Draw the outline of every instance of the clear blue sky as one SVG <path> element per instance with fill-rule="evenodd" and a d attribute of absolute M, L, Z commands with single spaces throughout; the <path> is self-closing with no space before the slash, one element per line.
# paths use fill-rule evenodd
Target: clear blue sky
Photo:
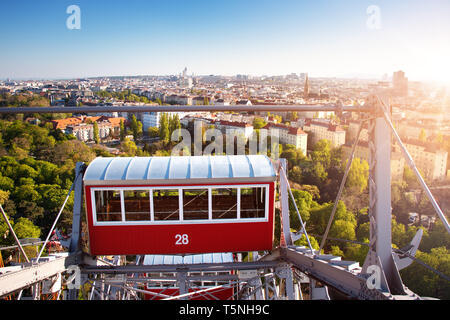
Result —
<path fill-rule="evenodd" d="M 110 75 L 178 74 L 186 66 L 189 73 L 231 75 L 240 73 L 258 75 L 309 72 L 311 76 L 381 75 L 403 69 L 411 79 L 450 80 L 450 1 L 428 0 L 353 0 L 304 1 L 298 0 L 127 0 L 96 0 L 82 1 L 70 0 L 22 1 L 0 1 L 0 25 L 2 45 L 0 49 L 0 78 L 67 78 Z M 66 29 L 66 8 L 73 3 L 81 8 L 81 30 Z M 380 7 L 381 28 L 376 31 L 366 26 L 369 15 L 366 11 L 371 4 Z"/>

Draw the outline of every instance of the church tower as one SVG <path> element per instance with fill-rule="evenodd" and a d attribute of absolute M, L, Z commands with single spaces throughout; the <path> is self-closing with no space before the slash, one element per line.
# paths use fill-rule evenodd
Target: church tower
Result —
<path fill-rule="evenodd" d="M 304 88 L 304 94 L 303 92 L 304 99 L 307 99 L 309 95 L 309 81 L 308 74 L 306 74 Z"/>

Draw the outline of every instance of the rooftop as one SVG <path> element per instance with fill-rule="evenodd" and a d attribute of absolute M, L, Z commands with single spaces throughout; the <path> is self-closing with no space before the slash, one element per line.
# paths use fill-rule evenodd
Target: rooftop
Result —
<path fill-rule="evenodd" d="M 257 178 L 269 181 L 273 181 L 276 176 L 275 170 L 269 158 L 263 155 L 234 155 L 232 156 L 197 156 L 151 157 L 128 157 L 106 158 L 100 157 L 93 160 L 87 169 L 84 178 L 85 184 L 110 184 L 114 181 L 119 183 L 125 181 L 139 183 L 145 181 L 168 183 L 168 180 L 205 179 L 229 179 L 244 178 L 252 180 Z"/>
<path fill-rule="evenodd" d="M 233 257 L 232 253 L 210 253 L 206 254 L 199 254 L 182 256 L 178 255 L 145 255 L 143 263 L 145 265 L 167 265 L 190 264 L 213 263 L 226 263 L 233 262 Z"/>

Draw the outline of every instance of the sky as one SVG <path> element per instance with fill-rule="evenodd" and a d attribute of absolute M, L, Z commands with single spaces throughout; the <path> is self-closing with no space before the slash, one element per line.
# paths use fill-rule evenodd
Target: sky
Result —
<path fill-rule="evenodd" d="M 326 0 L 144 0 L 80 0 L 46 0 L 24 1 L 1 0 L 0 5 L 0 28 L 1 32 L 0 61 L 0 79 L 47 79 L 126 75 L 156 75 L 179 74 L 187 66 L 189 74 L 202 75 L 234 75 L 239 74 L 262 75 L 277 75 L 308 72 L 311 77 L 347 77 L 380 78 L 385 74 L 391 76 L 394 71 L 403 70 L 410 80 L 434 80 L 450 83 L 450 0 Z M 80 8 L 80 29 L 67 29 L 67 20 L 73 16 L 65 11 L 73 4 Z"/>

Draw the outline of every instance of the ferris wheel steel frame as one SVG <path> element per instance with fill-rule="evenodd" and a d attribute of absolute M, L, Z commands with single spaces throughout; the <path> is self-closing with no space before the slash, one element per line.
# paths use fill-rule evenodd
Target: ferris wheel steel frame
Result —
<path fill-rule="evenodd" d="M 303 299 L 301 284 L 308 283 L 310 299 L 329 299 L 328 286 L 352 298 L 389 300 L 402 299 L 421 299 L 403 285 L 397 264 L 402 260 L 400 269 L 410 264 L 411 258 L 398 256 L 391 248 L 390 163 L 391 141 L 391 127 L 387 99 L 382 95 L 370 95 L 363 106 L 344 106 L 340 103 L 330 106 L 310 105 L 264 106 L 155 106 L 81 107 L 77 108 L 61 107 L 0 108 L 0 114 L 39 113 L 164 112 L 210 112 L 227 111 L 244 112 L 332 111 L 339 115 L 345 112 L 357 112 L 369 117 L 369 167 L 369 198 L 370 235 L 369 252 L 362 268 L 355 261 L 342 261 L 341 257 L 329 255 L 313 250 L 309 242 L 309 248 L 294 246 L 289 223 L 289 195 L 293 201 L 286 173 L 286 164 L 281 158 L 280 165 L 282 172 L 279 176 L 282 236 L 282 243 L 279 247 L 259 257 L 256 251 L 252 256 L 255 261 L 227 263 L 147 266 L 141 265 L 121 265 L 119 258 L 112 263 L 83 253 L 80 247 L 83 194 L 82 175 L 86 165 L 77 162 L 74 185 L 73 223 L 68 255 L 51 260 L 25 264 L 21 270 L 0 275 L 0 298 L 29 287 L 38 288 L 40 283 L 67 271 L 69 266 L 74 265 L 80 267 L 83 283 L 91 283 L 90 297 L 100 299 L 139 299 L 138 293 L 144 293 L 137 286 L 159 279 L 151 279 L 142 275 L 153 272 L 177 274 L 172 277 L 163 277 L 162 281 L 175 281 L 180 293 L 174 296 L 160 295 L 164 299 L 187 299 L 196 294 L 188 289 L 195 288 L 194 281 L 204 280 L 227 281 L 236 287 L 235 297 L 243 299 Z M 369 266 L 377 266 L 381 272 L 381 288 L 371 288 L 367 280 L 372 276 Z M 232 275 L 201 276 L 189 274 L 193 272 L 212 272 L 233 271 Z M 63 298 L 72 300 L 77 299 L 79 289 L 69 289 Z M 33 299 L 39 299 L 39 293 L 34 289 Z M 308 237 L 302 221 L 302 233 Z M 210 297 L 207 290 L 198 293 Z M 413 245 L 417 248 L 418 244 L 416 240 Z"/>

